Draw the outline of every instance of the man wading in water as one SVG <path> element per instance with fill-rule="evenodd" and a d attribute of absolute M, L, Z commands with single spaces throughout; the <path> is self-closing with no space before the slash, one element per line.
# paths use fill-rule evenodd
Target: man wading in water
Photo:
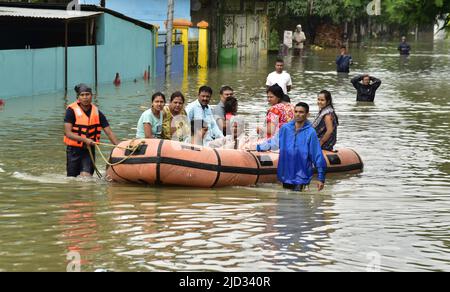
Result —
<path fill-rule="evenodd" d="M 88 146 L 93 146 L 100 141 L 101 130 L 103 129 L 113 145 L 118 145 L 118 139 L 112 131 L 106 118 L 92 102 L 92 89 L 84 84 L 80 84 L 75 87 L 77 95 L 77 101 L 68 106 L 64 120 L 65 124 L 65 131 L 64 142 L 67 146 L 67 177 L 88 176 L 92 176 L 94 172 L 94 165 L 89 153 Z M 92 149 L 92 153 L 95 160 L 95 149 Z"/>
<path fill-rule="evenodd" d="M 309 113 L 309 105 L 300 101 L 295 107 L 295 115 L 294 120 L 284 125 L 276 135 L 271 139 L 263 143 L 258 145 L 256 150 L 261 152 L 280 149 L 279 162 L 277 171 L 278 179 L 283 185 L 284 188 L 291 189 L 295 191 L 302 191 L 305 187 L 309 185 L 313 177 L 313 164 L 316 168 L 318 173 L 318 181 L 317 185 L 319 192 L 324 188 L 325 178 L 325 174 L 327 166 L 316 132 L 307 118 Z"/>
<path fill-rule="evenodd" d="M 357 90 L 357 101 L 362 102 L 373 102 L 375 98 L 376 90 L 380 87 L 382 82 L 378 79 L 367 74 L 357 76 L 352 79 L 351 82 L 356 90 Z"/>

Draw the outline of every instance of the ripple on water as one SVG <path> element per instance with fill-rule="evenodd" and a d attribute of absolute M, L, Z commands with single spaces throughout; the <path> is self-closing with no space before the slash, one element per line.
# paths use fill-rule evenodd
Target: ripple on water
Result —
<path fill-rule="evenodd" d="M 65 150 L 61 142 L 61 115 L 65 107 L 65 100 L 58 94 L 8 100 L 8 106 L 0 113 L 0 121 L 2 125 L 0 151 L 0 241 L 1 271 L 65 271 L 68 250 L 79 250 L 84 261 L 83 270 L 150 271 L 362 271 L 374 268 L 384 271 L 449 271 L 448 239 L 450 171 L 450 155 L 447 150 L 449 123 L 445 118 L 450 110 L 448 95 L 450 84 L 442 81 L 442 76 L 450 74 L 450 60 L 447 46 L 434 46 L 434 53 L 425 45 L 406 60 L 391 52 L 391 44 L 373 49 L 351 49 L 356 63 L 350 76 L 338 76 L 334 71 L 335 49 L 309 53 L 302 59 L 286 58 L 286 69 L 293 74 L 293 89 L 290 95 L 294 102 L 304 101 L 310 104 L 312 117 L 318 112 L 316 101 L 318 92 L 323 89 L 331 90 L 340 121 L 338 147 L 354 148 L 364 160 L 365 170 L 360 174 L 328 175 L 325 190 L 319 194 L 313 185 L 307 193 L 298 194 L 285 191 L 276 184 L 208 190 L 165 188 L 112 184 L 96 179 L 66 179 L 65 174 Z M 255 126 L 264 122 L 267 103 L 264 82 L 274 59 L 270 57 L 238 68 L 211 70 L 200 82 L 195 71 L 189 73 L 186 83 L 173 80 L 171 87 L 159 82 L 125 84 L 121 87 L 102 86 L 97 101 L 120 138 L 131 137 L 142 108 L 149 108 L 149 97 L 157 89 L 167 93 L 182 88 L 190 102 L 195 99 L 199 83 L 210 84 L 215 90 L 224 84 L 233 85 L 239 98 L 239 112 L 248 118 L 250 135 L 255 136 Z M 355 102 L 355 91 L 350 82 L 352 75 L 367 70 L 384 81 L 373 104 Z M 379 266 L 369 266 L 374 257 L 379 256 Z M 104 170 L 105 164 L 99 160 L 99 169 Z M 218 95 L 214 95 L 214 103 L 218 102 Z M 36 134 L 25 141 L 31 132 Z"/>

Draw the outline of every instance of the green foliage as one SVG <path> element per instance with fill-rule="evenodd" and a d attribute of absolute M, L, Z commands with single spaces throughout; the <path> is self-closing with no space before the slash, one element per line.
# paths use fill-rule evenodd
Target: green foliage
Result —
<path fill-rule="evenodd" d="M 332 19 L 336 23 L 340 22 L 348 18 L 351 13 L 350 9 L 347 9 L 346 4 L 349 0 L 307 0 L 309 1 L 301 0 L 292 0 L 287 2 L 287 7 L 291 14 L 295 16 L 313 16 L 326 17 Z"/>
<path fill-rule="evenodd" d="M 280 37 L 277 31 L 273 29 L 274 30 L 271 30 L 269 38 L 269 50 L 278 50 L 280 45 Z"/>
<path fill-rule="evenodd" d="M 351 21 L 353 20 L 367 17 L 366 11 L 366 7 L 369 1 L 365 0 L 307 0 L 309 1 L 301 0 L 291 0 L 287 2 L 287 4 L 289 10 L 292 15 L 305 17 L 308 16 L 316 16 L 330 19 L 335 23 L 341 23 L 344 21 Z"/>
<path fill-rule="evenodd" d="M 382 16 L 377 16 L 377 20 L 387 24 L 394 24 L 409 27 L 415 26 L 417 24 L 424 24 L 431 23 L 439 16 L 445 18 L 450 11 L 450 0 L 382 0 Z M 313 16 L 326 17 L 332 20 L 336 23 L 340 23 L 343 21 L 350 21 L 367 17 L 366 8 L 371 0 L 289 0 L 287 3 L 288 10 L 291 15 L 304 17 Z"/>
<path fill-rule="evenodd" d="M 383 8 L 386 9 L 387 14 L 385 18 L 389 23 L 395 23 L 407 26 L 413 26 L 417 24 L 423 24 L 432 23 L 438 17 L 445 18 L 446 14 L 450 13 L 450 0 L 430 0 L 426 1 L 420 0 L 383 0 Z M 448 22 L 446 22 L 447 26 Z"/>

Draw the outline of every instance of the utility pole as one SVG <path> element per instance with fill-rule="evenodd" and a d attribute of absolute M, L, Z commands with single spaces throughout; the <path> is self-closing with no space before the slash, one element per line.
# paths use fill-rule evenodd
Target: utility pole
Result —
<path fill-rule="evenodd" d="M 168 0 L 168 4 L 167 23 L 167 27 L 166 44 L 165 48 L 166 48 L 165 64 L 166 74 L 166 79 L 170 79 L 171 72 L 172 54 L 172 40 L 173 24 L 174 4 L 174 0 Z"/>

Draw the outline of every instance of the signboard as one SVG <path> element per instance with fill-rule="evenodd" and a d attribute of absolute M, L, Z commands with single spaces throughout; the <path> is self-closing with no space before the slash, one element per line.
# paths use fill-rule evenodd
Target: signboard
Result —
<path fill-rule="evenodd" d="M 293 38 L 293 32 L 291 31 L 284 31 L 284 39 L 283 43 L 286 47 L 291 48 L 292 48 L 293 40 L 292 42 Z"/>

